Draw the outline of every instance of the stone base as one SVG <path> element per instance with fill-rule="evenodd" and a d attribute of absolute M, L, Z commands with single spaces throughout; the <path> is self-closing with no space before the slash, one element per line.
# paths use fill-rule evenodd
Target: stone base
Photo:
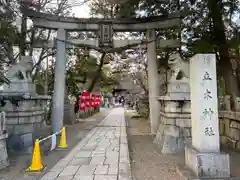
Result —
<path fill-rule="evenodd" d="M 160 150 L 162 154 L 167 154 L 182 153 L 184 152 L 184 148 L 186 144 L 188 144 L 191 140 L 191 138 L 187 137 L 181 137 L 168 134 L 164 134 L 164 130 L 166 132 L 168 128 L 167 129 L 164 125 L 163 127 L 159 127 L 159 129 L 154 140 L 154 142 L 158 147 Z"/>
<path fill-rule="evenodd" d="M 189 122 L 191 121 L 189 117 L 187 117 L 191 115 L 187 113 L 185 118 L 182 117 L 184 116 L 178 113 L 172 113 L 160 112 L 160 118 L 161 122 L 158 129 L 154 142 L 158 147 L 160 149 L 161 153 L 165 154 L 184 153 L 184 150 L 185 146 L 191 142 L 191 125 Z"/>
<path fill-rule="evenodd" d="M 74 104 L 69 104 L 71 103 L 66 104 L 65 102 L 64 109 L 64 124 L 75 124 L 76 122 L 76 116 L 74 112 Z"/>
<path fill-rule="evenodd" d="M 26 124 L 9 124 L 5 127 L 7 127 L 7 129 L 12 129 L 15 131 L 10 131 L 9 136 L 7 143 L 9 152 L 11 153 L 18 152 L 30 154 L 32 153 L 33 146 L 36 138 L 40 139 L 46 136 L 47 132 L 47 128 L 45 123 L 44 121 L 42 122 L 38 122 Z"/>
<path fill-rule="evenodd" d="M 77 115 L 78 118 L 85 118 L 86 116 L 85 112 L 81 110 L 80 109 Z"/>
<path fill-rule="evenodd" d="M 173 136 L 165 135 L 159 135 L 159 133 L 157 133 L 155 138 L 154 142 L 160 150 L 162 154 L 173 154 L 178 152 L 179 151 L 178 146 L 178 138 Z"/>
<path fill-rule="evenodd" d="M 171 99 L 175 97 L 169 96 L 162 96 L 160 99 L 161 108 L 159 113 L 160 117 L 159 119 L 160 123 L 159 128 L 157 132 L 156 137 L 154 141 L 160 149 L 163 154 L 184 153 L 184 151 L 185 145 L 191 142 L 191 109 L 190 100 L 185 97 L 185 95 L 189 95 L 189 93 L 184 93 L 184 98 L 181 99 L 179 95 L 176 99 Z M 174 94 L 179 94 L 177 93 L 171 93 Z"/>
<path fill-rule="evenodd" d="M 26 153 L 32 153 L 32 148 L 36 138 L 40 139 L 46 136 L 47 134 L 47 128 L 45 119 L 46 115 L 46 111 L 44 105 L 47 103 L 41 101 L 41 100 L 36 99 L 38 100 L 29 100 L 21 101 L 21 102 L 18 107 L 16 107 L 9 102 L 5 105 L 3 110 L 6 112 L 6 128 L 9 135 L 8 142 L 7 140 L 8 149 L 9 153 L 19 152 Z"/>
<path fill-rule="evenodd" d="M 215 178 L 226 178 L 230 177 L 230 164 L 229 155 L 225 153 L 202 153 L 191 147 L 186 147 L 185 150 L 185 161 L 186 165 L 194 174 L 197 178 L 210 178 L 208 177 Z"/>
<path fill-rule="evenodd" d="M 8 155 L 6 145 L 6 139 L 8 136 L 8 135 L 6 132 L 5 134 L 1 134 L 0 137 L 0 169 L 2 169 L 8 166 L 9 164 L 8 159 Z"/>
<path fill-rule="evenodd" d="M 240 178 L 232 177 L 224 177 L 218 178 L 220 177 L 214 178 L 198 177 L 197 178 L 195 174 L 194 176 L 194 174 L 190 169 L 183 165 L 180 165 L 176 167 L 176 173 L 180 176 L 180 180 L 237 180 Z"/>

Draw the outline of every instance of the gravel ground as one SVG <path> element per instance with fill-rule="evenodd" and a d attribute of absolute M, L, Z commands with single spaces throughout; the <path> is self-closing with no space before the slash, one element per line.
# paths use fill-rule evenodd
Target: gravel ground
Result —
<path fill-rule="evenodd" d="M 148 121 L 143 119 L 137 118 L 139 119 L 134 119 L 128 120 L 128 136 L 130 156 L 131 162 L 132 174 L 133 180 L 179 180 L 181 179 L 175 170 L 177 165 L 181 163 L 184 163 L 183 156 L 162 155 L 158 152 L 153 143 L 154 137 L 150 135 L 150 127 Z"/>
<path fill-rule="evenodd" d="M 150 133 L 150 125 L 148 121 L 144 119 L 139 118 L 135 119 L 128 120 L 128 134 L 129 148 L 131 163 L 132 172 L 133 180 L 181 180 L 181 179 L 174 169 L 180 164 L 184 166 L 184 155 L 163 155 L 159 153 L 153 142 L 154 138 Z M 221 151 L 230 154 L 230 162 L 231 174 L 234 178 L 231 179 L 236 180 L 240 180 L 240 151 L 232 150 L 225 147 L 221 147 Z"/>

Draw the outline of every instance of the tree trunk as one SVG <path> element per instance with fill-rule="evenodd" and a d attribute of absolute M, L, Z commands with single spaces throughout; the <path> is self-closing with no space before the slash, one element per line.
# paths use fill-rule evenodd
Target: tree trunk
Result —
<path fill-rule="evenodd" d="M 236 51 L 236 57 L 237 55 L 236 59 L 237 57 L 237 62 L 236 75 L 238 83 L 238 88 L 240 88 L 240 53 L 239 49 L 234 50 Z"/>
<path fill-rule="evenodd" d="M 25 56 L 26 44 L 25 45 L 26 41 L 27 27 L 27 19 L 26 14 L 25 16 L 23 12 L 22 16 L 21 21 L 22 19 L 21 24 L 21 33 L 19 46 L 20 52 L 20 56 Z"/>
<path fill-rule="evenodd" d="M 10 62 L 10 64 L 16 64 L 16 59 L 14 58 L 13 45 L 14 44 L 9 43 L 8 46 L 7 56 Z"/>
<path fill-rule="evenodd" d="M 100 62 L 100 63 L 93 79 L 88 89 L 88 92 L 91 92 L 93 89 L 100 75 L 102 69 L 103 63 L 104 65 L 104 60 L 106 53 L 104 52 L 101 57 Z"/>
<path fill-rule="evenodd" d="M 220 0 L 207 0 L 207 4 L 210 12 L 210 17 L 212 18 L 213 26 L 213 35 L 214 33 L 216 43 L 218 47 L 220 59 L 219 62 L 219 69 L 225 80 L 226 93 L 230 95 L 234 98 L 235 97 L 240 95 L 239 90 L 237 84 L 237 78 L 234 76 L 233 71 L 232 64 L 229 55 L 228 46 L 226 38 L 224 25 L 222 17 L 222 1 Z"/>

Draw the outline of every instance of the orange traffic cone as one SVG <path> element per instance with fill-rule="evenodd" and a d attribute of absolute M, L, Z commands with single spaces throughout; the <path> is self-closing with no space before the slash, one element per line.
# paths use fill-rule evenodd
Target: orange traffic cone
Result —
<path fill-rule="evenodd" d="M 40 150 L 39 141 L 40 140 L 36 139 L 34 147 L 34 149 L 32 157 L 32 161 L 30 167 L 25 171 L 28 172 L 40 172 L 44 169 L 44 165 L 43 167 L 42 163 Z"/>
<path fill-rule="evenodd" d="M 66 131 L 65 127 L 63 127 L 61 132 L 61 136 L 60 141 L 58 148 L 64 149 L 68 148 L 68 145 L 66 141 Z"/>

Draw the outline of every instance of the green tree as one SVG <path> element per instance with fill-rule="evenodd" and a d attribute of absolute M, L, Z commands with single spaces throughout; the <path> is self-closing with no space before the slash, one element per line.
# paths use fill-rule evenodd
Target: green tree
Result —
<path fill-rule="evenodd" d="M 153 1 L 145 1 L 131 0 L 127 2 L 127 6 L 122 5 L 130 11 L 137 12 L 136 10 L 145 11 L 144 16 L 149 16 L 162 15 L 170 13 L 176 10 L 176 9 L 180 9 L 182 17 L 182 44 L 188 48 L 182 53 L 188 57 L 196 53 L 201 53 L 212 52 L 217 55 L 217 60 L 219 73 L 224 77 L 225 81 L 226 93 L 235 96 L 239 96 L 239 89 L 237 81 L 237 77 L 234 73 L 232 66 L 231 60 L 231 56 L 229 53 L 230 49 L 234 48 L 236 53 L 237 46 L 239 46 L 239 38 L 235 38 L 239 36 L 239 25 L 235 22 L 234 18 L 238 13 L 240 9 L 240 4 L 239 0 L 229 0 L 225 1 L 219 0 L 206 0 L 202 1 L 198 0 L 184 0 L 176 1 L 171 4 L 164 4 L 159 1 L 151 0 Z M 130 7 L 129 4 L 134 1 L 135 3 L 139 3 L 138 6 L 134 6 Z"/>

